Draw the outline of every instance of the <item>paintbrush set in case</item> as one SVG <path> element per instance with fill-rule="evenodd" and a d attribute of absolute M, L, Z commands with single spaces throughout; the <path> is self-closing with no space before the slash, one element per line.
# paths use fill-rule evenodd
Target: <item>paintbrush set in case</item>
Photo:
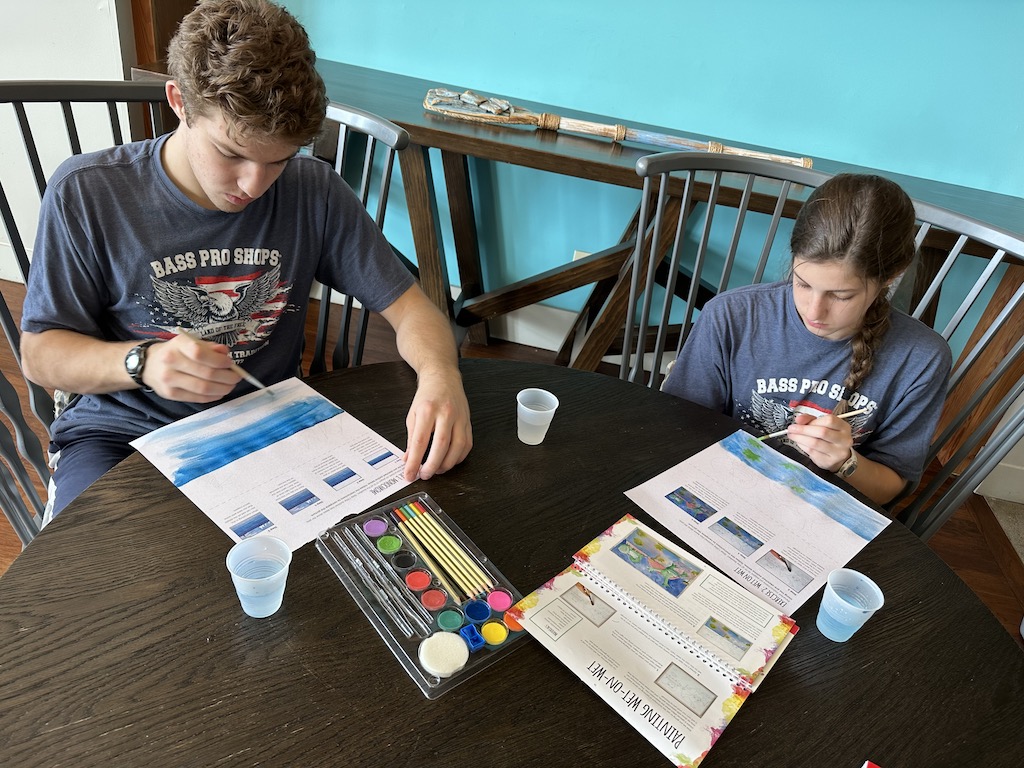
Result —
<path fill-rule="evenodd" d="M 426 698 L 434 699 L 512 650 L 526 633 L 506 611 L 523 597 L 427 494 L 417 494 L 345 520 L 319 535 L 316 547 Z"/>

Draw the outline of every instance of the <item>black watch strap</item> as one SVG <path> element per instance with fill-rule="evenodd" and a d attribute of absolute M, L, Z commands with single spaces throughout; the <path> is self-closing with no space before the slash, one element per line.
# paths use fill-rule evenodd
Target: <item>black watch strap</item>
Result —
<path fill-rule="evenodd" d="M 127 372 L 134 382 L 140 386 L 145 392 L 152 392 L 153 390 L 145 385 L 142 378 L 145 365 L 147 348 L 152 345 L 162 340 L 158 339 L 151 339 L 139 343 L 130 349 L 125 358 L 124 364 Z"/>

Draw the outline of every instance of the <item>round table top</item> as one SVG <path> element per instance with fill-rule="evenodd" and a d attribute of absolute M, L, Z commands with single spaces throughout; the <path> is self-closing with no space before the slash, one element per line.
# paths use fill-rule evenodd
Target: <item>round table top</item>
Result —
<path fill-rule="evenodd" d="M 223 561 L 232 541 L 138 454 L 105 475 L 36 538 L 0 581 L 0 765 L 175 765 L 664 766 L 665 759 L 540 645 L 526 637 L 507 656 L 434 701 L 423 697 L 312 544 L 295 551 L 283 608 L 270 619 L 252 620 L 241 612 Z M 850 563 L 874 577 L 886 594 L 886 606 L 850 643 L 834 644 L 817 633 L 813 598 L 793 614 L 802 629 L 705 759 L 704 766 L 860 766 L 868 758 L 882 766 L 955 765 L 1019 766 L 1024 760 L 1019 731 L 1024 718 L 1024 655 L 978 599 L 926 546 L 899 524 L 891 524 Z M 524 595 L 567 566 L 573 553 L 627 512 L 652 523 L 623 493 L 736 430 L 738 423 L 688 402 L 599 374 L 520 362 L 464 360 L 461 366 L 473 416 L 475 447 L 466 461 L 445 475 L 405 487 L 394 498 L 427 492 Z M 327 374 L 308 382 L 398 447 L 405 443 L 404 419 L 416 377 L 403 363 L 387 363 Z M 544 443 L 527 447 L 515 437 L 515 393 L 530 385 L 552 390 L 561 403 Z"/>

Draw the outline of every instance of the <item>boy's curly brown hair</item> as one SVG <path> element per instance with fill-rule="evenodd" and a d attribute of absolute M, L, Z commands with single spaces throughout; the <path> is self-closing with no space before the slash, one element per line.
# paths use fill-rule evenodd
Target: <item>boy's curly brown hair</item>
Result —
<path fill-rule="evenodd" d="M 266 0 L 204 0 L 184 18 L 168 47 L 168 73 L 181 90 L 187 122 L 198 116 L 207 116 L 218 107 L 222 111 L 231 131 L 243 137 L 259 140 L 280 140 L 299 145 L 308 144 L 319 132 L 324 121 L 327 102 L 325 85 L 315 68 L 316 58 L 304 28 L 286 9 Z"/>

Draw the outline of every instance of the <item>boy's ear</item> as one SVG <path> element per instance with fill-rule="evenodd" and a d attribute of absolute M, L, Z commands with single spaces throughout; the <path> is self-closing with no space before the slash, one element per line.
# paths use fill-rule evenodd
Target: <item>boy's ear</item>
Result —
<path fill-rule="evenodd" d="M 169 80 L 165 85 L 165 94 L 169 105 L 181 122 L 187 124 L 187 121 L 181 92 L 174 80 Z"/>

